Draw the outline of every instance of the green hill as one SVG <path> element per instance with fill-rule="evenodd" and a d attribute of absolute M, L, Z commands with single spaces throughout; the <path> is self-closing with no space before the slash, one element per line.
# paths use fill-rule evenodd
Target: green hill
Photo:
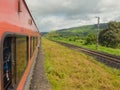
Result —
<path fill-rule="evenodd" d="M 96 24 L 94 25 L 88 25 L 77 27 L 76 27 L 65 29 L 60 30 L 56 31 L 58 35 L 59 34 L 63 36 L 75 36 L 84 37 L 91 33 L 95 34 L 97 31 L 97 25 Z M 100 31 L 107 28 L 107 24 L 105 23 L 101 24 L 100 25 Z"/>
<path fill-rule="evenodd" d="M 64 39 L 62 38 L 67 39 L 82 39 L 87 38 L 85 37 L 89 34 L 93 34 L 96 35 L 97 29 L 97 24 L 93 25 L 88 25 L 77 27 L 70 28 L 66 29 L 64 29 L 53 31 L 47 34 L 46 36 L 51 39 L 51 38 L 54 39 L 52 38 L 57 39 Z M 107 23 L 104 23 L 100 24 L 100 26 L 99 33 L 102 29 L 103 30 L 107 28 Z"/>

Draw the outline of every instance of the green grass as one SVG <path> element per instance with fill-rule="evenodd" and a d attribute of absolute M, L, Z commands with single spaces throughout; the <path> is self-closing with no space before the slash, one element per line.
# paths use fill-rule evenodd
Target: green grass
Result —
<path fill-rule="evenodd" d="M 52 89 L 53 90 L 119 90 L 120 88 L 120 71 L 112 68 L 110 68 L 96 61 L 91 57 L 79 52 L 71 50 L 54 42 L 50 41 L 46 39 L 43 39 L 42 43 L 42 47 L 44 54 L 45 58 L 44 56 L 45 62 L 44 60 L 45 71 L 48 79 L 51 85 Z"/>
<path fill-rule="evenodd" d="M 69 41 L 66 39 L 57 39 L 53 38 L 53 40 L 54 40 L 67 43 L 70 44 L 78 46 L 89 49 L 94 50 L 96 50 L 96 45 L 84 45 L 83 43 L 75 41 Z M 97 51 L 106 53 L 118 56 L 120 56 L 120 49 L 118 49 L 106 47 L 100 45 L 99 44 L 98 49 Z"/>

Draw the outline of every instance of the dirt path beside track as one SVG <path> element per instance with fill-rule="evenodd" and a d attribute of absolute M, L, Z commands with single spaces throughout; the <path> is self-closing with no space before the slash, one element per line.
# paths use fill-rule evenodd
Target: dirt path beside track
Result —
<path fill-rule="evenodd" d="M 33 72 L 32 78 L 30 86 L 30 90 L 51 90 L 50 84 L 49 83 L 47 79 L 46 78 L 45 71 L 43 70 L 45 70 L 43 65 L 44 57 L 44 56 L 41 49 L 40 49 L 38 53 L 38 57 L 37 57 Z"/>

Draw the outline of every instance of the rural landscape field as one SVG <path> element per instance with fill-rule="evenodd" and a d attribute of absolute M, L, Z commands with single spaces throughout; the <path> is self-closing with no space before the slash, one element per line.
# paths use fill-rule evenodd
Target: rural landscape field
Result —
<path fill-rule="evenodd" d="M 111 55 L 120 56 L 120 41 L 119 34 L 120 36 L 120 31 L 119 26 L 120 28 L 120 23 L 118 22 L 108 22 L 110 23 L 106 23 L 100 24 L 99 35 L 98 33 L 99 37 L 98 48 L 96 48 L 96 38 L 97 28 L 97 24 L 93 25 L 89 25 L 65 29 L 54 31 L 52 31 L 44 35 L 42 42 L 43 51 L 45 56 L 45 60 L 44 65 L 47 77 L 50 83 L 53 90 L 119 90 L 120 88 L 120 70 L 106 65 L 103 63 L 96 61 L 96 58 L 94 58 L 81 52 L 76 51 L 63 46 L 53 41 L 55 41 L 62 42 L 80 47 L 85 48 L 99 52 L 106 53 Z"/>
<path fill-rule="evenodd" d="M 43 38 L 42 41 L 42 48 L 44 55 L 44 60 L 45 58 L 44 65 L 45 69 L 47 78 L 49 81 L 52 88 L 52 90 L 119 90 L 120 88 L 120 71 L 116 69 L 112 68 L 109 67 L 96 61 L 95 59 L 82 53 L 72 50 L 69 49 L 54 42 Z"/>
<path fill-rule="evenodd" d="M 35 2 L 31 0 L 31 1 L 30 5 L 32 9 L 32 13 L 34 14 L 35 18 L 38 28 L 40 31 L 40 35 L 42 35 L 41 48 L 43 54 L 44 60 L 44 64 L 45 74 L 50 85 L 52 90 L 120 90 L 120 10 L 120 1 L 118 0 L 49 0 L 36 0 Z M 46 84 L 42 84 L 43 86 Z"/>
<path fill-rule="evenodd" d="M 98 25 L 100 26 L 99 31 L 97 30 L 98 28 L 97 29 L 97 24 L 93 25 L 89 25 L 78 27 L 76 27 L 65 29 L 54 31 L 52 31 L 45 35 L 45 37 L 51 40 L 53 40 L 67 43 L 71 44 L 85 48 L 86 48 L 99 51 L 99 52 L 103 52 L 111 54 L 118 56 L 120 56 L 120 28 L 119 29 L 120 25 L 120 22 L 111 21 L 111 22 Z M 98 42 L 96 42 L 97 36 L 96 37 L 97 32 L 99 33 L 98 38 Z M 96 49 L 96 44 L 98 44 L 98 49 Z"/>
<path fill-rule="evenodd" d="M 120 90 L 120 0 L 0 0 L 0 90 Z"/>

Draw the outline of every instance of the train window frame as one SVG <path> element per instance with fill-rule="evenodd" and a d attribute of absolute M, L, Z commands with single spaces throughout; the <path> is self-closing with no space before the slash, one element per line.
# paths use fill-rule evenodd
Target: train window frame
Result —
<path fill-rule="evenodd" d="M 12 85 L 12 59 L 11 59 L 11 38 L 7 37 L 5 37 L 3 42 L 3 50 L 2 53 L 3 53 L 2 67 L 4 68 L 2 70 L 3 73 L 2 73 L 3 77 L 2 78 L 3 80 L 2 81 L 3 82 L 3 87 L 5 90 L 9 88 L 9 86 L 11 86 Z M 9 55 L 6 54 L 9 52 Z M 10 59 L 6 61 L 6 59 Z M 8 58 L 6 58 L 8 56 Z M 7 56 L 6 55 L 7 55 Z M 5 69 L 6 68 L 6 69 Z"/>
<path fill-rule="evenodd" d="M 5 35 L 2 39 L 2 47 L 1 48 L 4 48 L 4 43 L 6 38 L 11 38 L 11 43 L 10 41 L 11 48 L 10 46 L 11 50 L 11 55 L 12 53 L 11 58 L 12 56 L 11 65 L 12 69 L 11 68 L 11 73 L 13 73 L 15 75 L 17 73 L 12 70 L 15 69 L 14 67 L 17 67 L 15 66 L 17 65 L 13 66 L 13 63 L 16 63 L 16 53 L 15 55 L 16 52 L 16 37 L 25 37 L 25 42 L 26 46 L 25 44 L 26 50 L 25 54 L 26 56 L 25 62 L 26 61 L 24 70 L 23 71 L 19 80 L 19 81 L 16 81 L 15 78 L 17 77 L 12 75 L 11 78 L 12 76 L 11 80 L 12 79 L 11 81 L 13 86 L 14 84 L 14 89 L 20 81 L 24 73 L 28 64 L 29 56 L 29 37 L 28 36 L 18 35 L 9 34 L 5 34 Z M 2 67 L 3 67 L 3 66 L 4 60 L 3 62 L 4 59 L 2 59 L 1 67 Z M 15 49 L 15 50 L 12 50 L 13 46 Z M 13 52 L 15 56 L 13 58 L 13 54 L 12 54 Z M 2 87 L 3 88 L 5 87 L 3 86 L 4 84 L 3 82 Z M 3 54 L 2 53 L 2 58 L 3 58 Z M 2 69 L 2 73 L 3 72 L 3 69 L 1 68 Z M 0 81 L 2 82 L 5 80 Z M 2 50 L 3 53 L 3 49 Z M 0 74 L 2 75 L 4 74 Z M 3 79 L 3 78 L 2 77 L 2 79 Z M 14 80 L 14 81 L 13 82 L 13 80 Z M 12 86 L 11 85 L 11 87 L 12 87 Z"/>

